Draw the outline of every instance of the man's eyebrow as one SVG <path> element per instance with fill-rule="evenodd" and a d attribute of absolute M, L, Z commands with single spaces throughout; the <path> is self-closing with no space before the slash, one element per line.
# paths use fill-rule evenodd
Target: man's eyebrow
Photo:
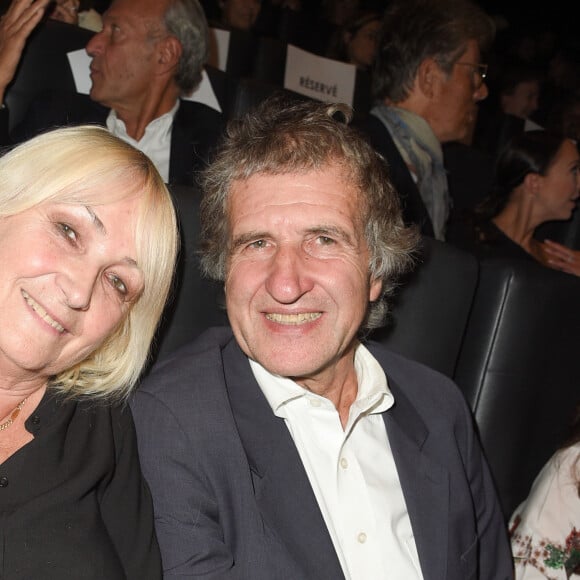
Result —
<path fill-rule="evenodd" d="M 232 249 L 236 249 L 247 244 L 251 242 L 269 237 L 268 233 L 264 231 L 251 231 L 239 235 L 234 238 L 231 245 Z"/>
<path fill-rule="evenodd" d="M 90 206 L 84 206 L 86 210 L 89 214 L 93 223 L 96 227 L 101 233 L 106 234 L 107 232 L 105 227 L 101 220 L 98 217 L 94 211 Z"/>
<path fill-rule="evenodd" d="M 342 240 L 347 244 L 354 245 L 355 241 L 352 236 L 348 231 L 343 228 L 339 227 L 335 225 L 328 225 L 323 224 L 310 228 L 307 231 L 308 234 L 325 235 L 338 238 Z"/>

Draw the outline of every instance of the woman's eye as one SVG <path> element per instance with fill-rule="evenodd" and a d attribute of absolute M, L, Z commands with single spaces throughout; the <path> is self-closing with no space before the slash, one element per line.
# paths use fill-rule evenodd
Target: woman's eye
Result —
<path fill-rule="evenodd" d="M 117 276 L 113 274 L 109 276 L 109 279 L 112 285 L 122 296 L 126 296 L 128 292 L 128 290 L 125 284 L 122 279 Z"/>
<path fill-rule="evenodd" d="M 72 227 L 65 223 L 58 223 L 58 226 L 62 234 L 71 241 L 76 242 L 77 240 L 77 233 Z"/>

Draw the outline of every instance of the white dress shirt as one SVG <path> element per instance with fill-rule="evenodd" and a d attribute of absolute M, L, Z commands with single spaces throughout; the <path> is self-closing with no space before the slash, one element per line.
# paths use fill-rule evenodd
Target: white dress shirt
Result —
<path fill-rule="evenodd" d="M 171 143 L 171 133 L 174 118 L 181 102 L 178 99 L 173 108 L 168 112 L 150 122 L 147 126 L 143 137 L 138 141 L 134 139 L 127 134 L 125 123 L 117 117 L 116 113 L 112 108 L 107 118 L 106 125 L 110 132 L 116 136 L 132 145 L 147 155 L 155 165 L 165 183 L 169 183 L 169 174 Z"/>
<path fill-rule="evenodd" d="M 347 425 L 343 430 L 338 412 L 330 400 L 312 393 L 289 379 L 273 375 L 254 361 L 249 361 L 254 375 L 276 416 L 284 419 L 298 450 L 347 580 L 414 579 L 423 580 L 411 525 L 382 415 L 394 402 L 385 374 L 378 362 L 363 345 L 358 345 L 355 356 L 355 366 L 358 382 L 358 395 L 351 407 Z"/>

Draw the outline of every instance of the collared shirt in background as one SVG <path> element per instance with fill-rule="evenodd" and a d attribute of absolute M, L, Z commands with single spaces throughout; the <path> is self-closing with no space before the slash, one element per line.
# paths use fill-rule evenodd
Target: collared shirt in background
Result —
<path fill-rule="evenodd" d="M 116 113 L 112 108 L 107 118 L 106 124 L 108 129 L 111 133 L 132 145 L 147 155 L 152 161 L 166 184 L 169 180 L 169 172 L 171 148 L 171 134 L 174 118 L 180 104 L 178 99 L 173 108 L 163 115 L 155 119 L 149 123 L 141 140 L 137 141 L 127 134 L 125 123 L 117 117 Z"/>

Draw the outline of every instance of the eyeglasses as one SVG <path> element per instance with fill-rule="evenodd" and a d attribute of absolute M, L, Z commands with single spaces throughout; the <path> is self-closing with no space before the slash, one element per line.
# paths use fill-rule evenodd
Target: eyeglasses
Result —
<path fill-rule="evenodd" d="M 454 65 L 467 66 L 471 68 L 472 74 L 472 78 L 473 84 L 476 90 L 482 86 L 485 79 L 487 75 L 488 69 L 488 65 L 486 64 L 462 62 L 455 62 Z"/>

